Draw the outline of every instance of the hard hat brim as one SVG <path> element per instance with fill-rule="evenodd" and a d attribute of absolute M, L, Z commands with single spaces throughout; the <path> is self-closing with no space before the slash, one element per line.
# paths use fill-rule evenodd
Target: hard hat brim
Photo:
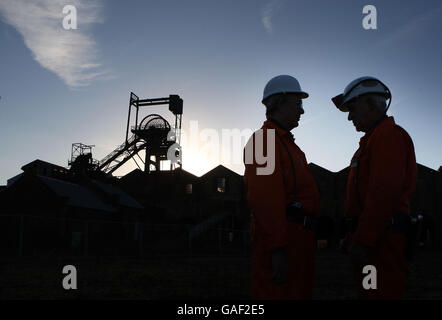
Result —
<path fill-rule="evenodd" d="M 343 106 L 344 96 L 343 94 L 340 94 L 336 96 L 331 98 L 331 99 L 334 104 L 339 110 L 343 112 L 347 112 L 349 111 L 345 103 Z"/>
<path fill-rule="evenodd" d="M 378 94 L 384 96 L 387 100 L 390 99 L 390 104 L 391 102 L 391 94 L 374 93 L 368 92 L 367 92 L 354 97 L 349 100 L 344 102 L 344 95 L 342 94 L 336 96 L 331 99 L 335 105 L 340 111 L 345 112 L 349 112 L 348 106 L 350 102 L 351 102 L 361 97 L 365 96 L 369 94 Z"/>
<path fill-rule="evenodd" d="M 301 95 L 301 99 L 304 99 L 309 97 L 309 94 L 305 92 L 301 91 L 303 92 L 295 92 Z"/>
<path fill-rule="evenodd" d="M 301 99 L 304 99 L 309 97 L 309 94 L 303 91 L 298 91 L 294 92 L 288 91 L 286 92 L 280 92 L 274 93 L 263 98 L 261 102 L 264 103 L 264 101 L 273 96 L 279 94 L 284 94 L 291 93 L 300 95 Z"/>

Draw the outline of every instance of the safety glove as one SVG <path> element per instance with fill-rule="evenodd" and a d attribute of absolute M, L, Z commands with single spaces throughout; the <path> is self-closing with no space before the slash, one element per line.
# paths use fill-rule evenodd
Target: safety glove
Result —
<path fill-rule="evenodd" d="M 348 249 L 351 243 L 350 236 L 351 235 L 347 235 L 345 238 L 341 239 L 339 248 L 341 252 L 348 255 Z"/>

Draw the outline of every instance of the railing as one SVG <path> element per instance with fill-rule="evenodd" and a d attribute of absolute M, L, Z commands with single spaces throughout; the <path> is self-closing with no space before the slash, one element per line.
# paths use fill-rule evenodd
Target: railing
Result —
<path fill-rule="evenodd" d="M 114 161 L 118 162 L 116 163 L 118 164 L 120 162 L 115 159 L 124 154 L 127 149 L 139 140 L 136 136 L 137 135 L 133 135 L 127 140 L 129 141 L 123 143 L 119 146 L 113 151 L 100 161 L 98 167 L 105 172 L 109 172 L 109 167 L 113 168 L 115 166 L 110 166 L 110 164 Z"/>
<path fill-rule="evenodd" d="M 186 256 L 199 255 L 248 256 L 250 252 L 250 236 L 248 230 L 222 229 L 215 225 L 201 229 L 197 234 L 193 225 L 177 224 L 148 224 L 135 221 L 129 222 L 118 221 L 73 219 L 14 214 L 1 214 L 0 219 L 0 256 L 70 255 L 77 256 L 131 256 L 182 255 Z"/>

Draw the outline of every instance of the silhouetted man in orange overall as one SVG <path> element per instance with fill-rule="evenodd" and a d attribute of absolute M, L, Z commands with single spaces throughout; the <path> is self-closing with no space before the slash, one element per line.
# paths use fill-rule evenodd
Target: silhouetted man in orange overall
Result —
<path fill-rule="evenodd" d="M 308 94 L 302 91 L 297 80 L 291 76 L 281 75 L 270 80 L 265 87 L 262 101 L 267 110 L 266 115 L 267 119 L 261 129 L 255 132 L 247 144 L 244 151 L 245 172 L 244 177 L 247 190 L 248 201 L 252 216 L 251 226 L 253 254 L 252 259 L 252 298 L 257 299 L 311 299 L 315 261 L 316 242 L 314 230 L 320 206 L 318 191 L 304 154 L 295 143 L 290 130 L 298 126 L 301 114 L 303 114 L 302 99 L 307 98 Z"/>
<path fill-rule="evenodd" d="M 349 254 L 352 259 L 359 296 L 363 299 L 402 299 L 408 267 L 405 254 L 406 246 L 406 235 L 410 227 L 409 200 L 415 188 L 417 176 L 417 168 L 413 143 L 407 132 L 395 123 L 393 117 L 388 117 L 386 113 L 391 102 L 391 94 L 388 88 L 378 79 L 371 77 L 361 77 L 351 82 L 345 89 L 343 94 L 331 99 L 342 112 L 349 112 L 348 120 L 353 122 L 357 130 L 366 133 L 360 140 L 360 146 L 351 161 L 345 200 L 345 211 L 349 233 L 342 246 L 343 250 Z M 369 271 L 364 266 L 375 266 L 375 272 Z M 370 274 L 370 282 L 364 282 Z"/>

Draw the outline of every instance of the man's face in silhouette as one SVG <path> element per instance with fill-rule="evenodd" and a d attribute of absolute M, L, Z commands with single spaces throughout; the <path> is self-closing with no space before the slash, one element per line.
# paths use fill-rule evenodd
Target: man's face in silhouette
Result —
<path fill-rule="evenodd" d="M 349 111 L 348 118 L 349 121 L 352 121 L 357 131 L 363 132 L 367 132 L 371 127 L 382 115 L 382 113 L 376 105 L 374 101 L 368 96 L 363 96 L 358 98 L 357 98 L 349 103 L 348 106 Z"/>
<path fill-rule="evenodd" d="M 287 94 L 283 101 L 278 108 L 281 116 L 284 120 L 289 130 L 293 129 L 299 125 L 300 118 L 303 113 L 304 115 L 304 110 L 302 104 L 302 100 L 299 94 Z"/>

